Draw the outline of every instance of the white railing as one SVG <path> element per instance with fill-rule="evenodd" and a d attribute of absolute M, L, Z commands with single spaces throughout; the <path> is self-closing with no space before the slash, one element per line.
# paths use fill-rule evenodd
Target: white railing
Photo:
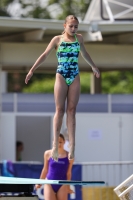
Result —
<path fill-rule="evenodd" d="M 132 18 L 133 20 L 133 1 L 125 0 L 127 1 L 123 2 L 120 0 L 102 0 L 103 2 L 103 6 L 105 7 L 108 17 L 110 21 L 114 21 L 115 19 L 119 19 L 123 18 L 127 19 L 128 18 Z"/>
<path fill-rule="evenodd" d="M 108 162 L 84 162 L 80 163 L 76 162 L 75 164 L 81 164 L 82 166 L 82 175 L 83 181 L 105 181 L 106 185 L 109 186 L 113 187 L 118 185 L 133 173 L 133 161 L 114 161 L 110 161 Z"/>
<path fill-rule="evenodd" d="M 113 189 L 117 186 L 128 177 L 133 173 L 133 161 L 126 161 L 120 162 L 115 161 L 113 162 L 86 162 L 80 163 L 78 164 L 82 164 L 82 180 L 85 181 L 103 181 L 105 182 L 105 186 L 100 186 L 100 185 L 96 187 L 92 184 L 93 185 L 86 188 L 83 188 L 82 192 L 83 199 L 81 200 L 88 200 L 86 199 L 93 200 L 117 200 L 119 199 L 115 193 Z M 124 198 L 124 200 L 132 200 L 132 198 Z M 130 197 L 132 193 L 133 189 L 132 190 L 128 196 Z"/>
<path fill-rule="evenodd" d="M 79 102 L 77 106 L 77 112 L 83 112 L 108 113 L 133 113 L 133 95 L 131 94 L 120 94 L 122 95 L 116 94 L 112 94 L 114 95 L 108 94 L 97 94 L 93 95 L 89 94 L 81 94 L 80 97 Z M 35 94 L 15 93 L 5 93 L 7 94 L 2 94 L 2 112 L 27 112 L 55 112 L 55 108 L 54 95 L 52 94 Z"/>

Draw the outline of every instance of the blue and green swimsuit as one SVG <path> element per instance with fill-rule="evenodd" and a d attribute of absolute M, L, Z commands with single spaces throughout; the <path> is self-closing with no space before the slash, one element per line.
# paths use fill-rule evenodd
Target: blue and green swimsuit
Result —
<path fill-rule="evenodd" d="M 56 72 L 60 74 L 64 77 L 65 81 L 68 86 L 74 81 L 75 77 L 79 74 L 78 63 L 78 57 L 80 49 L 80 45 L 77 39 L 76 34 L 75 37 L 75 41 L 73 42 L 66 42 L 62 40 L 58 48 L 57 53 L 58 65 L 57 70 Z"/>

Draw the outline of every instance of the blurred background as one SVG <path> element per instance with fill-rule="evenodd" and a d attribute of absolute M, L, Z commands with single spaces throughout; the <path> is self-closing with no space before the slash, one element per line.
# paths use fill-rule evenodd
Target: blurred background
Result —
<path fill-rule="evenodd" d="M 52 125 L 55 108 L 53 92 L 57 62 L 54 50 L 44 63 L 37 69 L 27 86 L 24 81 L 27 73 L 41 53 L 43 53 L 48 44 L 53 37 L 60 34 L 63 30 L 63 24 L 67 15 L 73 14 L 77 16 L 80 22 L 78 32 L 83 35 L 85 46 L 97 67 L 100 69 L 101 75 L 100 79 L 96 79 L 93 75 L 90 66 L 79 56 L 79 65 L 81 84 L 81 93 L 79 102 L 77 107 L 76 142 L 76 152 L 75 163 L 82 165 L 82 178 L 89 180 L 105 180 L 108 186 L 113 187 L 117 185 L 127 177 L 132 174 L 133 168 L 133 91 L 133 0 L 39 0 L 2 0 L 0 3 L 0 160 L 10 160 L 15 163 L 17 161 L 25 162 L 42 163 L 44 151 L 52 147 L 53 129 Z M 63 134 L 66 129 L 65 116 L 64 118 L 61 131 Z M 19 154 L 16 146 L 18 142 L 22 143 Z"/>

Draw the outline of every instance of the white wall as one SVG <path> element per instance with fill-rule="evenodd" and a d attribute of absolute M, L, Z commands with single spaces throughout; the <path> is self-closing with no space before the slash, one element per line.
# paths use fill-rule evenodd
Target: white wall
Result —
<path fill-rule="evenodd" d="M 132 160 L 133 158 L 133 144 L 132 146 L 133 138 L 133 115 L 131 114 L 77 114 L 76 138 L 76 151 L 75 160 L 78 162 L 82 162 L 109 161 L 121 161 Z"/>
<path fill-rule="evenodd" d="M 5 159 L 15 161 L 15 154 L 16 148 L 15 150 L 16 134 L 16 116 L 13 114 L 1 114 L 0 119 L 0 160 L 4 160 Z"/>
<path fill-rule="evenodd" d="M 133 158 L 133 115 L 125 114 L 126 115 L 121 115 L 121 122 L 122 120 L 121 129 L 121 155 L 122 161 L 126 161 L 131 160 L 132 162 Z"/>
<path fill-rule="evenodd" d="M 133 160 L 133 144 L 133 114 L 96 114 L 98 113 L 93 114 L 77 113 L 76 117 L 77 121 L 76 126 L 76 141 L 75 160 L 76 162 L 107 161 L 124 161 Z M 42 154 L 42 142 L 41 145 L 41 151 L 39 148 L 40 144 L 39 139 L 44 141 L 43 133 L 43 129 L 46 123 L 48 125 L 44 132 L 51 139 L 48 146 L 52 147 L 53 125 L 53 113 L 49 114 L 49 117 L 52 119 L 49 122 L 45 121 L 45 118 L 39 118 L 40 115 L 34 114 L 39 121 L 36 124 L 36 120 L 31 119 L 29 124 L 30 128 L 27 128 L 26 119 L 19 118 L 19 123 L 16 124 L 17 113 L 13 114 L 3 114 L 2 112 L 0 119 L 0 160 L 4 159 L 8 159 L 15 160 L 15 147 L 16 137 L 20 140 L 27 140 L 29 146 L 30 154 L 28 153 L 27 144 L 25 144 L 25 151 L 23 155 L 26 160 L 36 160 L 40 161 Z M 33 148 L 38 149 L 38 155 L 41 154 L 38 158 L 34 151 L 33 155 L 31 156 L 32 151 L 30 150 Z M 37 132 L 37 130 L 41 130 L 41 135 Z M 23 131 L 28 130 L 30 131 L 30 135 L 29 133 Z M 32 112 L 29 116 L 34 116 Z M 33 132 L 33 138 L 30 140 Z M 15 128 L 19 125 L 18 129 Z M 46 118 L 46 113 L 44 115 Z M 19 131 L 17 134 L 17 130 Z M 31 125 L 34 124 L 34 126 Z"/>

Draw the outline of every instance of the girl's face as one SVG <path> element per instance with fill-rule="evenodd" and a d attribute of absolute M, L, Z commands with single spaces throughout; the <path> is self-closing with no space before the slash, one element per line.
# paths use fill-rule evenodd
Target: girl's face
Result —
<path fill-rule="evenodd" d="M 69 19 L 66 23 L 65 25 L 64 23 L 64 26 L 65 32 L 72 36 L 74 36 L 78 29 L 78 21 L 74 19 Z"/>
<path fill-rule="evenodd" d="M 63 148 L 65 143 L 65 141 L 60 137 L 59 136 L 58 144 L 58 148 Z"/>

